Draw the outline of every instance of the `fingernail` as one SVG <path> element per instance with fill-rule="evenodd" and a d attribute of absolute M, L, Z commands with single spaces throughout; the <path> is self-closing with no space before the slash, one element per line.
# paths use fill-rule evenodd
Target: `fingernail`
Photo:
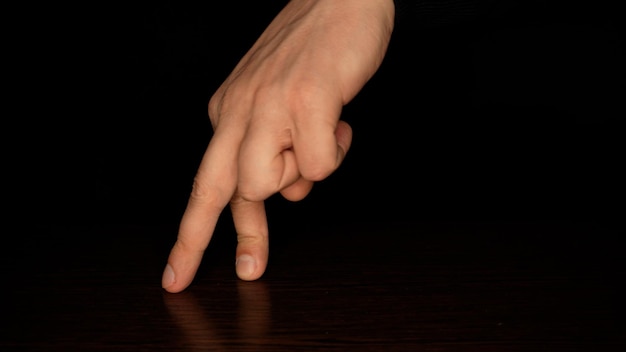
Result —
<path fill-rule="evenodd" d="M 256 267 L 256 263 L 253 257 L 249 255 L 245 254 L 238 257 L 236 261 L 236 268 L 237 274 L 241 277 L 246 278 L 254 273 Z"/>
<path fill-rule="evenodd" d="M 175 281 L 175 274 L 172 268 L 169 264 L 167 264 L 164 270 L 162 278 L 162 288 L 166 288 L 172 285 Z"/>

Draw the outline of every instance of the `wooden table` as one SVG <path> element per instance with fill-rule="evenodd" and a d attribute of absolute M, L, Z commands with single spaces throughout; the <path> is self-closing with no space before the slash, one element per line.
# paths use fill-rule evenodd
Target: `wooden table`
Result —
<path fill-rule="evenodd" d="M 266 275 L 256 282 L 243 282 L 234 277 L 232 229 L 223 224 L 208 250 L 195 282 L 183 293 L 169 294 L 160 288 L 160 277 L 175 231 L 174 225 L 109 224 L 82 226 L 42 226 L 3 254 L 4 319 L 0 351 L 276 351 L 624 351 L 626 339 L 623 248 L 618 241 L 623 234 L 616 225 L 583 223 L 460 223 L 393 221 L 389 219 L 377 222 L 359 221 L 304 223 L 274 227 L 270 262 Z"/>

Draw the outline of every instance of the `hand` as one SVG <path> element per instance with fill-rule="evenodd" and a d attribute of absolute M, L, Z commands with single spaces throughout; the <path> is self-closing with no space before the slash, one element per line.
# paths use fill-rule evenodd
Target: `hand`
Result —
<path fill-rule="evenodd" d="M 302 200 L 311 190 L 314 182 L 323 180 L 338 168 L 350 147 L 352 132 L 348 124 L 339 120 L 342 108 L 356 95 L 377 70 L 385 55 L 394 24 L 394 6 L 392 0 L 291 0 L 274 19 L 209 101 L 209 114 L 214 133 L 197 172 L 187 207 L 181 221 L 177 240 L 172 249 L 163 276 L 163 287 L 170 292 L 183 291 L 193 279 L 224 207 L 229 203 L 238 237 L 236 274 L 243 280 L 256 280 L 264 273 L 268 258 L 268 229 L 263 200 L 278 192 L 287 199 L 294 201 Z"/>

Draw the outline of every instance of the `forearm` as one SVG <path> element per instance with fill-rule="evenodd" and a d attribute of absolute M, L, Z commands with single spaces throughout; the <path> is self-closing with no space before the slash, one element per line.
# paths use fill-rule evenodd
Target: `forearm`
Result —
<path fill-rule="evenodd" d="M 275 63 L 282 62 L 281 72 L 290 67 L 294 72 L 303 73 L 286 64 L 290 62 L 309 67 L 302 72 L 308 72 L 312 69 L 319 70 L 316 76 L 336 79 L 350 83 L 348 87 L 342 87 L 342 95 L 344 102 L 348 102 L 374 73 L 383 60 L 394 26 L 394 7 L 393 0 L 291 0 L 273 20 L 238 64 L 230 78 L 237 77 L 236 73 L 257 63 L 265 62 L 264 58 L 273 57 Z"/>

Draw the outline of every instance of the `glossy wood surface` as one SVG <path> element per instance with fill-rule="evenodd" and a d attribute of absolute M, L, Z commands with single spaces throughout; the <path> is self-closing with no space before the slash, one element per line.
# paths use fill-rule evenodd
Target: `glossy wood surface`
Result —
<path fill-rule="evenodd" d="M 109 226 L 85 228 L 41 228 L 38 237 L 14 249 L 3 260 L 4 322 L 0 351 L 285 351 L 312 350 L 343 351 L 623 351 L 626 340 L 623 248 L 618 241 L 623 234 L 616 227 L 586 224 L 456 223 L 365 222 L 311 226 L 309 230 L 281 229 L 276 233 L 267 275 L 254 282 L 243 282 L 235 278 L 232 257 L 234 248 L 227 229 L 211 246 L 196 280 L 184 293 L 169 294 L 160 289 L 160 275 L 170 243 L 167 226 Z"/>

